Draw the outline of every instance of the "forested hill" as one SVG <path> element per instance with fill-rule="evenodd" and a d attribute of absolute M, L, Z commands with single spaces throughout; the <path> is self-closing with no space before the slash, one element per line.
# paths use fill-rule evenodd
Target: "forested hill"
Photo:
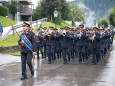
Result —
<path fill-rule="evenodd" d="M 75 2 L 77 3 L 82 2 L 89 8 L 96 13 L 97 16 L 102 17 L 106 15 L 107 16 L 108 11 L 113 7 L 115 7 L 115 0 L 76 0 L 72 2 L 76 3 Z M 71 1 L 70 3 L 72 3 Z"/>

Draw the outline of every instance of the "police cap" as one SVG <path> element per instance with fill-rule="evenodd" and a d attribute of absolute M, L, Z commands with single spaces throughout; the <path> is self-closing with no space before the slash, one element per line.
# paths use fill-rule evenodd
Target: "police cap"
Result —
<path fill-rule="evenodd" d="M 80 24 L 79 27 L 81 26 L 84 27 L 84 25 L 82 24 Z"/>
<path fill-rule="evenodd" d="M 26 26 L 30 27 L 30 24 L 26 22 L 23 22 L 23 26 Z"/>

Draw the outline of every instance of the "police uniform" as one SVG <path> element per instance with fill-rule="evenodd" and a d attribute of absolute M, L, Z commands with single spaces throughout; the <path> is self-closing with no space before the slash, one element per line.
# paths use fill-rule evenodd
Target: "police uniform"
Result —
<path fill-rule="evenodd" d="M 35 34 L 31 31 L 27 31 L 29 32 L 23 32 L 22 35 L 25 35 L 27 38 L 31 43 L 33 48 L 32 49 L 31 51 L 28 47 L 25 46 L 27 45 L 23 45 L 23 47 L 21 43 L 22 39 L 21 36 L 18 42 L 18 43 L 21 47 L 21 60 L 22 66 L 21 64 L 22 68 L 22 76 L 21 80 L 23 80 L 27 78 L 26 65 L 27 63 L 31 72 L 31 78 L 34 74 L 34 70 L 32 64 L 32 57 L 33 57 L 32 53 L 35 52 L 36 52 L 36 43 Z M 27 23 L 24 23 L 25 26 L 26 24 L 29 28 L 31 26 Z"/>
<path fill-rule="evenodd" d="M 78 35 L 77 40 L 78 53 L 79 55 L 78 54 L 79 58 L 79 63 L 82 63 L 84 61 L 85 57 L 85 48 L 86 38 L 85 34 L 86 35 L 85 31 L 81 31 L 82 35 L 79 37 Z M 77 33 L 80 34 L 80 33 L 81 32 Z"/>
<path fill-rule="evenodd" d="M 95 40 L 93 42 L 93 52 L 92 59 L 92 63 L 95 64 L 99 63 L 101 50 L 100 48 L 101 46 L 101 36 L 100 38 L 101 34 L 98 32 L 95 33 L 96 37 L 95 35 Z"/>
<path fill-rule="evenodd" d="M 52 34 L 50 33 L 46 35 L 45 35 L 44 39 L 46 40 L 46 51 L 48 58 L 48 63 L 51 64 L 53 60 L 53 57 L 54 53 L 53 55 L 54 51 L 54 38 Z"/>
<path fill-rule="evenodd" d="M 39 50 L 42 56 L 42 60 L 44 56 L 43 55 L 43 51 L 44 41 L 43 36 L 43 32 L 42 31 L 40 32 L 39 33 L 37 37 L 38 41 L 37 42 L 37 58 L 39 61 Z"/>

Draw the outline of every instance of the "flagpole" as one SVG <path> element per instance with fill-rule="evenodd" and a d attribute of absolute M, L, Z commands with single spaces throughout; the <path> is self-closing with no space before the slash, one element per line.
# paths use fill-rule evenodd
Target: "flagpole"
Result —
<path fill-rule="evenodd" d="M 20 36 L 16 29 L 15 29 L 13 25 L 7 15 L 6 17 L 12 27 L 12 29 L 16 32 L 19 37 L 20 37 Z"/>

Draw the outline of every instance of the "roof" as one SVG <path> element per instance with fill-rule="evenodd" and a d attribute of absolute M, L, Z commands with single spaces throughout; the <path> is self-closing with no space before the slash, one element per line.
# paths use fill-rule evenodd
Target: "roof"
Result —
<path fill-rule="evenodd" d="M 6 1 L 0 1 L 0 3 L 9 3 Z"/>
<path fill-rule="evenodd" d="M 17 0 L 19 3 L 24 4 L 31 5 L 32 4 L 31 0 Z"/>

